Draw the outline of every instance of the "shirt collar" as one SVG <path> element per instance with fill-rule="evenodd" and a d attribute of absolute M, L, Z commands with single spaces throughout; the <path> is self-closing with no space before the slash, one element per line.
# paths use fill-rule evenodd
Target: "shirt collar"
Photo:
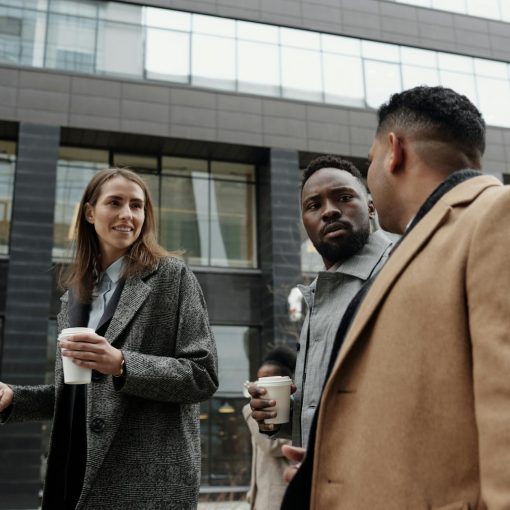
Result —
<path fill-rule="evenodd" d="M 378 262 L 383 256 L 391 245 L 390 241 L 381 231 L 377 231 L 370 234 L 368 241 L 359 252 L 352 256 L 342 263 L 336 264 L 329 268 L 328 272 L 338 272 L 356 277 L 364 281 L 369 278 Z"/>
<path fill-rule="evenodd" d="M 110 265 L 105 271 L 105 272 L 113 283 L 117 283 L 121 276 L 122 267 L 124 262 L 125 257 L 123 256 L 122 256 Z"/>

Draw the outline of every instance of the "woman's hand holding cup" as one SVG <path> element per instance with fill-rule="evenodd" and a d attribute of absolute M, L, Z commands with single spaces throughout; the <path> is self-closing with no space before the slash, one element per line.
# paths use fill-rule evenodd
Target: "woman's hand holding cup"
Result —
<path fill-rule="evenodd" d="M 111 345 L 104 337 L 100 336 L 95 333 L 90 332 L 88 333 L 77 333 L 59 339 L 62 355 L 65 357 L 71 358 L 73 363 L 82 367 L 92 369 L 107 375 L 118 375 L 121 369 L 123 358 L 122 352 Z"/>
<path fill-rule="evenodd" d="M 6 409 L 12 404 L 13 400 L 13 391 L 9 386 L 4 383 L 0 382 L 0 412 L 2 412 Z"/>

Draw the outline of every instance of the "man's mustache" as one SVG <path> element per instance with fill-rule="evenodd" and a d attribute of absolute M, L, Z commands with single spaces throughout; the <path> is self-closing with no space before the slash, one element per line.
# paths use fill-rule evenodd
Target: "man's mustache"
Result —
<path fill-rule="evenodd" d="M 320 232 L 322 236 L 324 236 L 331 232 L 333 232 L 337 230 L 351 230 L 351 225 L 347 222 L 341 220 L 337 220 L 327 224 L 322 228 Z"/>

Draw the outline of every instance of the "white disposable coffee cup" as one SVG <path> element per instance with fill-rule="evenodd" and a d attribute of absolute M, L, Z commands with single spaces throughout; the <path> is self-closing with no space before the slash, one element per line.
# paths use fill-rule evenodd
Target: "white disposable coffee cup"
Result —
<path fill-rule="evenodd" d="M 290 409 L 290 392 L 292 380 L 287 376 L 260 377 L 255 383 L 260 388 L 265 388 L 267 392 L 264 398 L 275 400 L 276 404 L 274 408 L 268 408 L 268 410 L 276 410 L 276 417 L 263 420 L 266 424 L 281 424 L 289 421 Z"/>
<path fill-rule="evenodd" d="M 65 384 L 89 384 L 91 380 L 92 369 L 79 366 L 74 363 L 71 358 L 62 355 L 62 360 Z M 64 339 L 72 335 L 83 333 L 95 333 L 94 329 L 85 327 L 74 327 L 72 328 L 66 328 L 62 330 L 58 338 L 59 341 Z"/>

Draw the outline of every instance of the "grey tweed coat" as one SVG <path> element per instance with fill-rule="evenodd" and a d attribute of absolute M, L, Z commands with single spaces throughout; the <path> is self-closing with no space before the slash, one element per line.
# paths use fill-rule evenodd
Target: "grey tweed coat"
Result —
<path fill-rule="evenodd" d="M 217 388 L 217 355 L 201 290 L 192 272 L 179 260 L 169 257 L 162 260 L 157 270 L 127 279 L 104 336 L 116 347 L 124 351 L 126 374 L 123 384 L 110 376 L 96 379 L 87 387 L 87 460 L 83 486 L 77 510 L 196 509 L 200 478 L 200 452 L 199 403 L 209 398 Z M 8 421 L 52 419 L 61 403 L 63 384 L 61 356 L 56 356 L 55 385 L 14 387 L 14 404 Z M 69 325 L 70 310 L 69 293 L 64 293 L 58 320 L 59 331 Z M 58 438 L 52 433 L 47 478 L 51 475 L 52 461 L 58 449 Z M 43 509 L 50 508 L 48 493 L 43 495 Z"/>

